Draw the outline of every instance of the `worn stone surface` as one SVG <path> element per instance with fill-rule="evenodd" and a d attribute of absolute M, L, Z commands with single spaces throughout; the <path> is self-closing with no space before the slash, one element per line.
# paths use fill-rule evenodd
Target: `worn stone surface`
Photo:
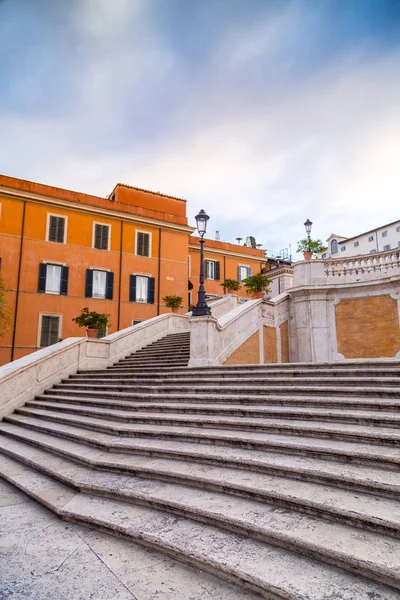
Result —
<path fill-rule="evenodd" d="M 0 480 L 0 521 L 1 531 L 0 554 L 0 599 L 5 600 L 208 600 L 255 600 L 256 596 L 224 583 L 212 576 L 127 541 L 79 525 L 64 522 L 11 485 Z"/>

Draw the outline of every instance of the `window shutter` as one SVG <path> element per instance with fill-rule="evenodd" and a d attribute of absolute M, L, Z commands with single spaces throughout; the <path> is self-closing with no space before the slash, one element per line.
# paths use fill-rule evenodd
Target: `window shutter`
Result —
<path fill-rule="evenodd" d="M 247 277 L 253 276 L 252 275 L 252 269 L 251 267 L 247 267 Z"/>
<path fill-rule="evenodd" d="M 147 234 L 143 234 L 143 256 L 150 256 L 149 247 L 149 240 L 150 236 Z"/>
<path fill-rule="evenodd" d="M 220 280 L 220 262 L 215 262 L 215 274 L 214 279 L 216 280 Z"/>
<path fill-rule="evenodd" d="M 101 244 L 102 240 L 101 233 L 101 225 L 95 224 L 95 232 L 94 247 L 97 249 L 101 249 Z"/>
<path fill-rule="evenodd" d="M 49 241 L 57 241 L 57 218 L 53 216 L 50 216 L 49 229 Z"/>
<path fill-rule="evenodd" d="M 39 267 L 38 292 L 41 293 L 45 293 L 46 285 L 46 280 L 47 266 L 45 263 L 41 263 L 40 262 Z"/>
<path fill-rule="evenodd" d="M 112 300 L 113 298 L 113 291 L 114 273 L 112 272 L 107 272 L 106 277 L 106 291 L 105 298 L 108 299 Z"/>
<path fill-rule="evenodd" d="M 130 302 L 135 302 L 136 300 L 136 276 L 134 275 L 130 275 L 130 283 L 129 288 L 130 294 L 129 298 Z"/>
<path fill-rule="evenodd" d="M 143 233 L 139 232 L 137 234 L 137 246 L 136 253 L 139 255 L 143 255 Z"/>
<path fill-rule="evenodd" d="M 59 317 L 51 316 L 42 316 L 42 325 L 40 343 L 40 347 L 46 347 L 53 344 L 57 342 L 59 337 Z"/>
<path fill-rule="evenodd" d="M 87 298 L 91 298 L 93 295 L 93 270 L 89 269 L 87 269 L 86 274 L 85 296 Z"/>
<path fill-rule="evenodd" d="M 148 278 L 148 293 L 147 302 L 153 304 L 154 304 L 155 288 L 155 278 Z"/>
<path fill-rule="evenodd" d="M 109 227 L 107 226 L 101 226 L 102 232 L 102 238 L 101 249 L 106 250 L 108 250 L 108 245 L 109 231 Z"/>
<path fill-rule="evenodd" d="M 68 285 L 69 271 L 69 267 L 65 266 L 63 266 L 61 270 L 61 274 L 60 293 L 62 295 L 67 295 L 68 293 Z"/>
<path fill-rule="evenodd" d="M 238 272 L 237 279 L 240 283 L 241 281 L 241 270 L 240 266 L 238 266 L 237 271 Z"/>

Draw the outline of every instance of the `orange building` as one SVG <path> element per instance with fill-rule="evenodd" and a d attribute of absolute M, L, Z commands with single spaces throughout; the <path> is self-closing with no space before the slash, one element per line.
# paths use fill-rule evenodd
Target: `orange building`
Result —
<path fill-rule="evenodd" d="M 206 239 L 204 251 L 205 267 L 205 288 L 207 294 L 220 295 L 224 293 L 221 283 L 226 279 L 232 279 L 240 282 L 248 276 L 259 273 L 262 268 L 268 268 L 264 250 L 213 240 Z M 197 292 L 199 285 L 200 259 L 200 237 L 189 236 L 189 280 L 194 289 L 189 292 L 189 303 L 195 304 L 197 300 Z M 237 293 L 239 300 L 250 299 L 243 286 Z"/>
<path fill-rule="evenodd" d="M 185 200 L 121 184 L 117 185 L 107 199 L 0 175 L 0 272 L 9 290 L 7 300 L 13 315 L 13 327 L 0 341 L 0 365 L 66 338 L 85 334 L 72 320 L 86 306 L 91 310 L 111 315 L 110 333 L 168 311 L 161 300 L 164 296 L 174 294 L 183 297 L 182 313 L 186 312 L 190 303 L 196 303 L 199 280 L 199 239 L 190 235 L 195 229 L 188 226 Z M 250 273 L 257 273 L 266 261 L 264 251 L 206 239 L 206 293 L 223 295 L 220 284 L 225 278 L 242 279 Z M 238 296 L 248 298 L 242 289 Z"/>

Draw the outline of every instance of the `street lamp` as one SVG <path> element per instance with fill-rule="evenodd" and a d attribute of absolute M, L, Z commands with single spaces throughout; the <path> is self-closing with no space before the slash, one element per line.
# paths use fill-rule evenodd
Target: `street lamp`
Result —
<path fill-rule="evenodd" d="M 210 308 L 207 304 L 206 301 L 204 285 L 204 244 L 205 242 L 204 237 L 207 227 L 207 223 L 210 217 L 209 217 L 202 208 L 199 213 L 195 218 L 198 232 L 200 236 L 200 284 L 198 294 L 198 301 L 196 305 L 192 310 L 192 316 L 207 316 L 212 314 Z"/>
<path fill-rule="evenodd" d="M 313 223 L 312 223 L 308 218 L 304 224 L 308 239 L 308 251 L 310 251 L 310 235 Z"/>

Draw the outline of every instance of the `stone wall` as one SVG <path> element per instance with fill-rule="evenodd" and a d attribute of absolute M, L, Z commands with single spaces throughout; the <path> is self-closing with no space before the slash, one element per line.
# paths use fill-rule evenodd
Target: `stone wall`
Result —
<path fill-rule="evenodd" d="M 232 364 L 238 365 L 245 364 L 260 364 L 260 337 L 258 331 L 249 338 L 238 348 L 233 352 L 223 364 L 227 365 Z"/>

